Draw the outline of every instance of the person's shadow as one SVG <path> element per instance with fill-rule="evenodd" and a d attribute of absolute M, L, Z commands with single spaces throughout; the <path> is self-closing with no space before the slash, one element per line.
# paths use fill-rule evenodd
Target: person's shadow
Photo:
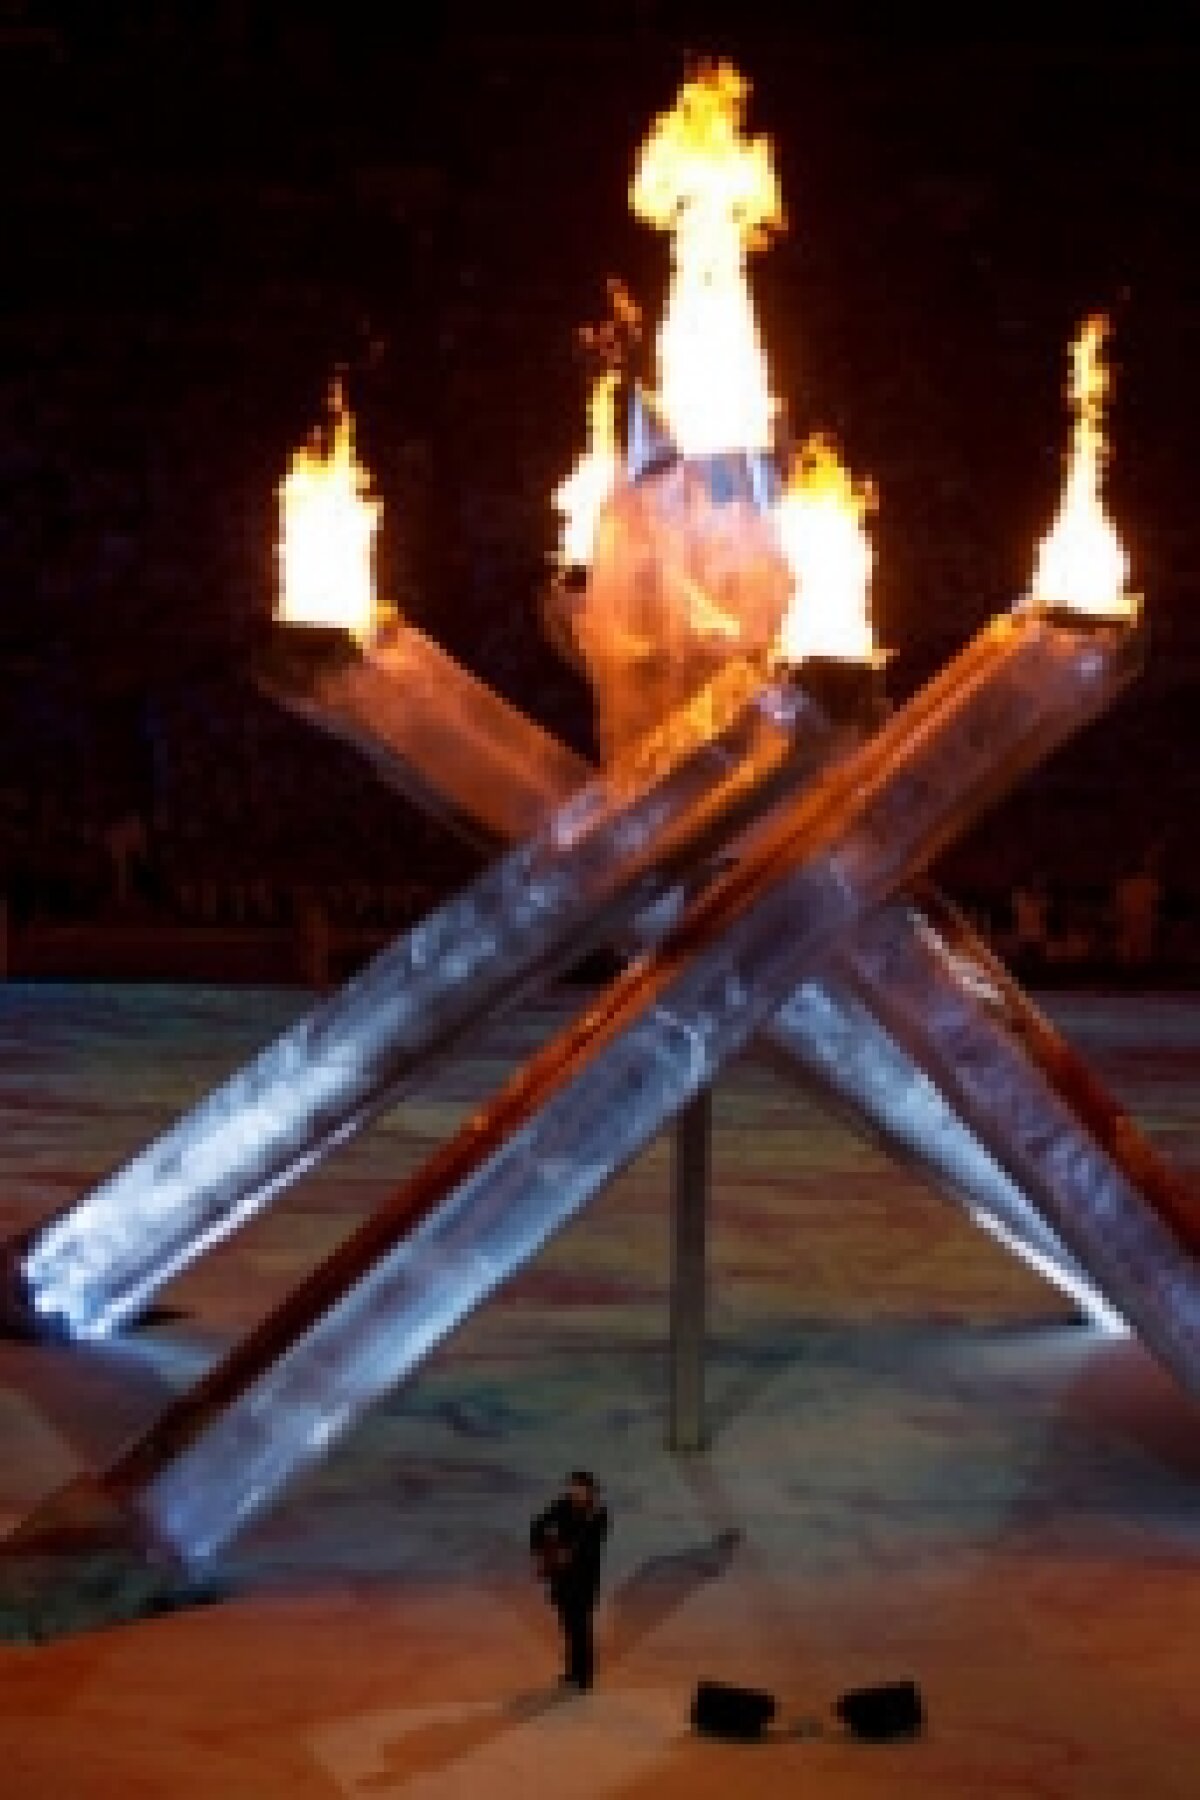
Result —
<path fill-rule="evenodd" d="M 710 1541 L 650 1558 L 633 1571 L 613 1592 L 611 1602 L 613 1621 L 608 1653 L 620 1659 L 690 1598 L 701 1587 L 722 1577 L 743 1539 L 740 1529 L 728 1528 L 715 1535 Z"/>
<path fill-rule="evenodd" d="M 355 1790 L 365 1794 L 378 1791 L 393 1793 L 415 1777 L 444 1771 L 460 1763 L 513 1728 L 528 1723 L 579 1696 L 560 1684 L 523 1693 L 499 1704 L 467 1707 L 462 1718 L 431 1721 L 381 1746 L 379 1766 L 358 1778 Z"/>

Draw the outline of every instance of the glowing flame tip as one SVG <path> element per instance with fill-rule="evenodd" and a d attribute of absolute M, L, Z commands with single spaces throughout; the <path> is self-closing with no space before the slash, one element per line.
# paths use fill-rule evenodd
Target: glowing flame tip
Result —
<path fill-rule="evenodd" d="M 357 460 L 352 417 L 339 380 L 335 379 L 328 394 L 331 425 L 327 445 L 319 432 L 295 453 L 279 489 L 281 528 L 279 547 L 280 583 L 278 618 L 286 623 L 341 626 L 362 642 L 374 635 L 385 617 L 375 590 L 375 542 L 383 506 L 371 493 L 371 475 Z"/>
<path fill-rule="evenodd" d="M 765 136 L 746 138 L 742 126 L 750 83 L 727 62 L 706 65 L 684 83 L 672 108 L 657 119 L 639 155 L 629 196 L 635 216 L 672 234 L 672 271 L 667 305 L 656 343 L 661 412 L 685 457 L 770 449 L 776 405 L 770 393 L 766 364 L 746 276 L 746 261 L 784 221 L 770 143 Z"/>
<path fill-rule="evenodd" d="M 792 597 L 781 628 L 779 655 L 793 665 L 813 656 L 868 663 L 877 659 L 869 608 L 869 594 L 874 555 L 865 520 L 876 504 L 871 483 L 855 483 L 830 441 L 818 433 L 807 441 L 792 466 L 787 487 L 774 508 L 779 539 L 792 576 Z"/>
<path fill-rule="evenodd" d="M 1102 616 L 1131 617 L 1138 604 L 1128 591 L 1129 559 L 1114 524 L 1105 509 L 1101 492 L 1101 472 L 1107 453 L 1103 427 L 1103 408 L 1112 380 L 1102 355 L 1109 324 L 1103 314 L 1087 317 L 1072 345 L 1068 395 L 1074 417 L 1062 499 L 1053 525 L 1039 545 L 1031 594 L 1042 604 L 1065 607 Z"/>

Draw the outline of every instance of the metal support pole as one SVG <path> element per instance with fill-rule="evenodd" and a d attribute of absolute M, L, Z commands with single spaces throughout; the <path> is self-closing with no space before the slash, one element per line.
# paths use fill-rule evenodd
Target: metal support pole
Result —
<path fill-rule="evenodd" d="M 672 1273 L 670 1303 L 670 1402 L 669 1447 L 677 1453 L 700 1451 L 704 1442 L 704 1365 L 707 1299 L 707 1218 L 710 1183 L 712 1117 L 711 1088 L 702 1088 L 677 1117 L 673 1143 Z"/>

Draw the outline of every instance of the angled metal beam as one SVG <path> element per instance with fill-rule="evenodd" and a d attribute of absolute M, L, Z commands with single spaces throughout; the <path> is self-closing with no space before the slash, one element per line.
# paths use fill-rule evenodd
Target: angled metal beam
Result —
<path fill-rule="evenodd" d="M 678 884 L 700 879 L 731 837 L 835 753 L 844 737 L 807 695 L 786 683 L 767 683 L 754 665 L 737 661 L 645 741 L 561 803 L 529 838 L 374 959 L 339 992 L 306 1015 L 125 1165 L 7 1251 L 9 1313 L 23 1323 L 57 1325 L 77 1337 L 103 1337 L 140 1311 L 167 1280 L 396 1099 L 406 1081 L 456 1044 L 476 1023 L 545 981 L 590 945 L 636 925 L 650 938 L 665 922 L 661 904 Z"/>
<path fill-rule="evenodd" d="M 866 744 L 828 767 L 804 793 L 782 806 L 739 863 L 702 895 L 656 951 L 637 961 L 582 1017 L 542 1051 L 439 1152 L 97 1482 L 77 1485 L 46 1506 L 13 1541 L 12 1554 L 29 1556 L 73 1530 L 89 1510 L 105 1519 L 106 1546 L 124 1529 L 129 1556 L 149 1544 L 185 1569 L 201 1566 L 301 1470 L 321 1458 L 368 1406 L 417 1367 L 435 1346 L 707 1085 L 834 942 L 916 872 L 995 795 L 1106 703 L 1136 668 L 1138 645 L 1134 631 L 1032 614 L 996 622 Z M 1171 1271 L 1186 1336 L 1171 1364 L 1194 1391 L 1200 1391 L 1200 1269 L 1186 1261 Z"/>
<path fill-rule="evenodd" d="M 410 956 L 404 939 L 105 1182 L 8 1246 L 0 1262 L 0 1309 L 11 1329 L 104 1331 L 135 1315 L 173 1275 L 244 1221 L 400 1092 L 406 1069 L 456 1040 L 437 1005 L 417 1024 L 398 1018 L 393 990 Z M 275 694 L 300 684 L 305 716 L 359 746 L 399 790 L 435 786 L 442 776 L 445 742 L 426 722 L 440 716 L 434 694 L 466 732 L 447 778 L 456 797 L 451 813 L 488 805 L 480 832 L 522 830 L 585 767 L 420 634 L 402 627 L 382 649 L 363 654 L 343 633 L 273 633 L 268 686 Z M 837 946 L 823 975 L 805 984 L 764 1030 L 789 1067 L 937 1187 L 1102 1323 L 1114 1323 L 1111 1308 L 1021 1192 L 1006 1165 L 1003 1122 L 978 1115 L 974 1132 L 952 1111 L 930 1074 L 938 1048 L 911 1031 L 903 1048 L 891 1037 L 840 963 Z M 482 927 L 469 895 L 465 909 L 456 899 L 465 966 L 481 972 L 471 941 Z M 491 979 L 481 982 L 480 1004 L 500 1003 Z M 898 915 L 915 931 L 918 921 L 906 907 Z M 315 1082 L 325 1097 L 317 1107 L 308 1091 Z M 652 935 L 662 915 L 641 920 Z"/>
<path fill-rule="evenodd" d="M 803 984 L 763 1029 L 762 1038 L 784 1071 L 805 1081 L 822 1102 L 933 1186 L 1106 1330 L 1124 1329 L 1119 1317 L 1022 1192 L 1006 1167 L 1002 1121 L 981 1117 L 973 1130 L 957 1115 L 929 1073 L 938 1051 L 911 1031 L 902 1045 L 888 1032 L 834 945 L 821 971 Z M 402 792 L 414 773 L 426 785 L 437 781 L 437 739 L 426 742 L 405 710 L 398 671 L 414 672 L 418 695 L 436 685 L 455 694 L 455 716 L 474 715 L 474 694 L 490 690 L 411 627 L 401 626 L 384 645 L 360 651 L 318 637 L 305 653 L 273 660 L 262 675 L 264 687 L 280 704 L 360 751 L 388 784 Z M 486 711 L 489 737 L 473 742 L 481 763 L 474 786 L 501 794 L 513 832 L 544 803 L 546 769 L 515 708 L 507 739 L 495 695 Z M 882 909 L 906 930 L 921 931 L 920 904 L 895 901 Z M 488 758 L 496 756 L 494 780 L 487 780 Z M 574 764 L 581 780 L 584 763 Z"/>

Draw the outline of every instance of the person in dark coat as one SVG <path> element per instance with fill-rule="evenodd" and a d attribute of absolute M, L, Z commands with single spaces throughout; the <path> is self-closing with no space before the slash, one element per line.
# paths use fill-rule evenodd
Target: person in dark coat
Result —
<path fill-rule="evenodd" d="M 530 1530 L 530 1548 L 541 1577 L 547 1581 L 550 1599 L 558 1613 L 564 1637 L 565 1663 L 564 1681 L 583 1691 L 592 1685 L 594 1670 L 592 1616 L 599 1590 L 602 1547 L 609 1531 L 608 1510 L 597 1502 L 595 1480 L 588 1471 L 576 1470 L 570 1474 L 566 1487 L 553 1504 L 533 1520 Z"/>

